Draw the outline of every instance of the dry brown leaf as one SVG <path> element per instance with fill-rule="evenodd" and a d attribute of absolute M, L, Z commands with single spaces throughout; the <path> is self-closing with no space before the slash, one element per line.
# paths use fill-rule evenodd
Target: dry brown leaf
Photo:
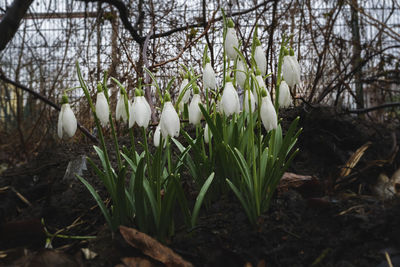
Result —
<path fill-rule="evenodd" d="M 369 147 L 372 143 L 371 142 L 367 142 L 353 153 L 352 155 L 346 163 L 344 167 L 342 169 L 340 175 L 340 179 L 339 177 L 338 181 L 342 178 L 348 176 L 364 154 L 365 152 Z"/>
<path fill-rule="evenodd" d="M 119 227 L 121 234 L 127 243 L 143 252 L 146 255 L 154 259 L 163 263 L 167 266 L 185 267 L 189 267 L 194 266 L 189 262 L 185 261 L 182 257 L 177 254 L 171 249 L 163 245 L 153 238 L 133 228 L 123 226 Z"/>
<path fill-rule="evenodd" d="M 126 265 L 124 266 L 131 267 L 154 267 L 155 265 L 150 261 L 146 259 L 138 257 L 129 257 L 121 259 L 121 261 Z"/>

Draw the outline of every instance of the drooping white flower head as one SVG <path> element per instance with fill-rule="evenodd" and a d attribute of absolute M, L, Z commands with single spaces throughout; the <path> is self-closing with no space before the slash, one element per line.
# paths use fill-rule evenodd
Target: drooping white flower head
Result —
<path fill-rule="evenodd" d="M 261 120 L 265 129 L 268 131 L 272 130 L 277 128 L 277 115 L 273 104 L 269 96 L 266 92 L 267 91 L 263 91 L 263 96 L 261 102 L 260 112 Z"/>
<path fill-rule="evenodd" d="M 130 109 L 129 128 L 131 128 L 136 122 L 139 127 L 143 127 L 146 129 L 148 126 L 149 122 L 151 118 L 151 109 L 146 99 L 141 91 L 142 90 L 136 90 L 136 95 Z"/>
<path fill-rule="evenodd" d="M 225 42 L 224 47 L 225 45 L 225 51 L 229 59 L 234 60 L 236 59 L 237 55 L 237 53 L 235 49 L 234 48 L 235 46 L 238 50 L 239 48 L 239 44 L 238 39 L 236 35 L 236 32 L 234 28 L 234 24 L 231 18 L 228 22 L 228 26 L 226 34 Z"/>
<path fill-rule="evenodd" d="M 266 85 L 262 76 L 259 70 L 257 70 L 256 75 L 256 80 L 259 86 L 259 87 L 258 91 L 255 84 L 254 83 L 253 92 L 253 96 L 254 94 L 256 104 L 258 104 L 258 93 L 262 91 L 264 88 L 266 91 Z M 267 93 L 268 95 L 268 92 Z"/>
<path fill-rule="evenodd" d="M 243 61 L 239 59 L 237 62 L 236 80 L 237 84 L 238 85 L 242 88 L 244 88 L 245 84 L 246 76 L 247 75 L 243 72 L 246 71 L 245 65 L 244 65 L 245 63 L 241 62 Z"/>
<path fill-rule="evenodd" d="M 96 114 L 102 125 L 105 126 L 108 124 L 109 120 L 109 106 L 106 98 L 103 91 L 99 91 L 97 94 L 96 104 L 95 108 L 96 110 Z"/>
<path fill-rule="evenodd" d="M 249 105 L 249 98 L 250 100 L 250 104 L 251 112 L 253 113 L 255 110 L 255 99 L 253 94 L 251 90 L 245 90 L 244 95 L 244 101 L 243 106 L 245 111 L 249 113 L 250 112 Z M 250 94 L 250 99 L 249 97 Z"/>
<path fill-rule="evenodd" d="M 229 116 L 236 112 L 236 114 L 240 113 L 240 105 L 239 98 L 237 92 L 232 83 L 232 82 L 228 81 L 225 85 L 221 100 L 222 108 L 226 116 Z"/>
<path fill-rule="evenodd" d="M 195 93 L 189 106 L 188 112 L 189 118 L 189 122 L 193 124 L 194 125 L 196 125 L 200 123 L 202 117 L 202 113 L 199 107 L 199 104 L 201 104 L 201 100 L 200 96 L 197 91 L 197 93 Z"/>
<path fill-rule="evenodd" d="M 64 94 L 61 108 L 58 119 L 57 131 L 59 138 L 63 138 L 64 132 L 68 137 L 72 137 L 75 133 L 77 128 L 77 121 L 75 116 L 68 102 L 68 98 Z"/>
<path fill-rule="evenodd" d="M 293 55 L 294 56 L 289 55 L 285 55 L 283 59 L 282 70 L 282 74 L 284 79 L 288 85 L 288 86 L 292 87 L 295 85 L 300 83 L 300 67 L 296 57 Z"/>
<path fill-rule="evenodd" d="M 169 93 L 165 93 L 168 94 L 165 98 L 166 99 L 164 105 L 161 116 L 160 121 L 161 132 L 164 138 L 165 137 L 169 136 L 173 137 L 177 137 L 179 136 L 180 126 L 180 122 L 179 117 L 175 109 L 170 100 Z"/>
<path fill-rule="evenodd" d="M 292 101 L 288 84 L 284 81 L 281 81 L 281 83 L 279 87 L 279 96 L 278 100 L 279 106 L 285 108 L 290 106 Z"/>
<path fill-rule="evenodd" d="M 207 145 L 212 138 L 212 132 L 210 131 L 209 130 L 208 124 L 205 125 L 204 134 L 204 140 Z"/>
<path fill-rule="evenodd" d="M 180 105 L 182 102 L 182 107 L 184 103 L 185 104 L 189 102 L 191 91 L 189 87 L 184 94 L 181 100 Z M 179 90 L 179 95 L 180 95 L 185 87 L 188 83 L 189 81 L 187 77 L 185 77 L 182 82 Z"/>
<path fill-rule="evenodd" d="M 207 62 L 204 68 L 203 73 L 203 85 L 204 89 L 207 88 L 214 90 L 216 89 L 216 80 L 215 73 L 212 67 L 210 62 Z"/>
<path fill-rule="evenodd" d="M 256 40 L 256 46 L 254 54 L 254 58 L 256 62 L 256 64 L 261 73 L 262 76 L 265 76 L 267 67 L 266 57 L 261 45 L 260 41 L 257 38 Z"/>
<path fill-rule="evenodd" d="M 153 142 L 153 143 L 155 147 L 159 147 L 160 143 L 160 126 L 161 122 L 156 128 L 154 133 Z"/>
<path fill-rule="evenodd" d="M 128 115 L 126 111 L 124 99 L 124 96 L 121 91 L 117 102 L 116 111 L 116 119 L 118 120 L 122 119 L 126 124 L 128 117 Z M 128 99 L 128 103 L 130 107 L 130 102 Z"/>

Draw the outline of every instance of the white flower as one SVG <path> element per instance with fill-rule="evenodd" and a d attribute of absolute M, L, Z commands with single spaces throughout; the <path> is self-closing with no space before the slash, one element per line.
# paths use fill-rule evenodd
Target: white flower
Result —
<path fill-rule="evenodd" d="M 284 79 L 289 86 L 292 87 L 296 84 L 300 84 L 300 67 L 296 57 L 288 55 L 283 58 L 282 70 L 282 74 Z"/>
<path fill-rule="evenodd" d="M 261 75 L 264 76 L 265 76 L 267 67 L 266 57 L 264 52 L 261 46 L 256 46 L 254 56 L 254 58 L 256 62 L 258 68 L 261 72 Z"/>
<path fill-rule="evenodd" d="M 238 85 L 242 88 L 244 88 L 246 78 L 246 74 L 244 73 L 245 69 L 245 66 L 243 62 L 239 59 L 237 62 L 236 80 L 237 84 Z"/>
<path fill-rule="evenodd" d="M 259 86 L 259 88 L 257 91 L 256 86 L 257 85 L 254 85 L 253 90 L 253 94 L 255 98 L 255 101 L 258 105 L 258 93 L 262 93 L 261 92 L 264 88 L 266 91 L 266 86 L 264 80 L 261 75 L 257 75 L 256 78 L 256 80 Z M 268 90 L 267 93 L 268 95 Z"/>
<path fill-rule="evenodd" d="M 277 115 L 273 104 L 269 96 L 269 95 L 262 97 L 261 107 L 260 111 L 261 119 L 265 129 L 268 131 L 272 130 L 277 128 Z"/>
<path fill-rule="evenodd" d="M 253 93 L 249 90 L 245 90 L 244 95 L 245 93 L 244 100 L 244 104 L 243 106 L 245 111 L 249 113 L 249 94 L 250 96 L 250 102 L 251 112 L 253 113 L 255 110 L 255 99 Z"/>
<path fill-rule="evenodd" d="M 180 126 L 180 121 L 177 113 L 175 109 L 170 101 L 168 101 L 164 103 L 164 105 L 160 120 L 161 134 L 162 132 L 163 137 L 171 136 L 172 137 L 177 137 L 179 136 Z"/>
<path fill-rule="evenodd" d="M 136 96 L 133 103 L 132 104 L 130 109 L 129 128 L 133 126 L 135 122 L 137 123 L 139 127 L 142 127 L 147 128 L 150 120 L 151 118 L 151 109 L 147 101 L 144 96 Z"/>
<path fill-rule="evenodd" d="M 75 134 L 77 127 L 77 121 L 75 116 L 69 104 L 65 103 L 66 104 L 62 104 L 58 119 L 58 127 L 57 131 L 59 138 L 62 138 L 64 133 L 69 137 L 71 137 Z"/>
<path fill-rule="evenodd" d="M 215 89 L 216 87 L 216 82 L 215 73 L 210 63 L 208 61 L 205 66 L 203 72 L 203 82 L 204 88 Z"/>
<path fill-rule="evenodd" d="M 109 120 L 109 106 L 105 97 L 104 92 L 100 92 L 97 94 L 96 107 L 95 105 L 96 110 L 96 114 L 102 125 L 105 126 L 108 124 Z"/>
<path fill-rule="evenodd" d="M 279 106 L 284 108 L 289 107 L 292 101 L 291 102 L 291 97 L 289 88 L 288 84 L 284 81 L 281 81 L 281 83 L 279 87 L 279 99 L 278 97 Z"/>
<path fill-rule="evenodd" d="M 125 108 L 124 97 L 124 96 L 121 92 L 118 100 L 116 108 L 116 119 L 119 120 L 122 118 L 124 122 L 127 122 L 128 116 Z M 128 107 L 129 105 L 130 107 L 129 103 L 130 104 L 128 99 Z"/>
<path fill-rule="evenodd" d="M 234 47 L 239 48 L 239 43 L 236 34 L 235 29 L 233 28 L 228 27 L 226 35 L 225 44 L 225 50 L 228 57 L 228 58 L 232 60 L 236 59 L 237 53 Z"/>
<path fill-rule="evenodd" d="M 225 88 L 223 92 L 221 101 L 222 107 L 223 110 L 226 115 L 229 116 L 234 113 L 239 113 L 240 111 L 240 104 L 238 95 L 232 83 L 233 82 L 228 82 L 225 84 Z"/>
<path fill-rule="evenodd" d="M 206 144 L 208 144 L 210 139 L 212 138 L 212 132 L 210 131 L 209 130 L 208 124 L 205 125 L 204 134 L 204 140 Z"/>
<path fill-rule="evenodd" d="M 189 122 L 195 125 L 199 124 L 202 117 L 202 113 L 199 107 L 199 104 L 201 104 L 200 94 L 195 94 L 194 95 L 191 102 L 189 106 L 188 112 L 189 118 Z"/>
<path fill-rule="evenodd" d="M 183 106 L 183 104 L 188 103 L 188 102 L 190 98 L 190 88 L 188 88 L 182 98 L 180 104 L 182 103 L 182 108 Z M 188 79 L 185 78 L 182 82 L 181 87 L 180 85 L 179 95 L 180 95 L 185 87 L 188 83 L 189 82 Z"/>
<path fill-rule="evenodd" d="M 159 146 L 160 142 L 160 127 L 161 121 L 160 123 L 156 128 L 154 133 L 153 142 L 154 146 L 157 147 Z"/>

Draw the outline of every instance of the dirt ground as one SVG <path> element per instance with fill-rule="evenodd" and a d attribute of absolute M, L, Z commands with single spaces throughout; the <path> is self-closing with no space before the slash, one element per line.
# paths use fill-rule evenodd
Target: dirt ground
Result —
<path fill-rule="evenodd" d="M 261 217 L 257 228 L 250 227 L 238 201 L 231 195 L 221 198 L 201 213 L 197 227 L 189 231 L 181 227 L 176 227 L 176 234 L 166 245 L 195 266 L 380 266 L 400 266 L 400 201 L 396 196 L 386 200 L 374 194 L 379 175 L 386 174 L 389 178 L 400 166 L 400 157 L 396 149 L 400 140 L 399 125 L 372 123 L 353 116 L 335 114 L 332 110 L 325 108 L 287 110 L 282 116 L 284 125 L 296 116 L 301 116 L 301 125 L 304 129 L 298 143 L 300 152 L 289 170 L 290 174 L 281 183 L 270 210 Z M 91 143 L 73 143 L 65 141 L 45 147 L 35 158 L 24 164 L 8 168 L 0 177 L 0 265 L 7 266 L 117 266 L 163 266 L 163 264 L 152 259 L 126 243 L 119 233 L 112 234 L 106 226 L 103 216 L 86 188 L 71 174 L 66 173 L 67 165 L 74 160 L 78 162 L 84 156 L 96 158 Z M 53 238 L 50 245 L 53 249 L 45 249 L 46 239 L 44 225 L 49 234 L 57 233 L 72 237 L 83 236 L 96 237 L 91 239 Z M 107 196 L 100 182 L 90 170 L 83 170 L 83 175 L 98 190 L 103 198 Z M 123 265 L 123 258 L 136 258 L 135 264 Z M 394 182 L 394 192 L 400 191 L 399 184 Z M 95 257 L 85 255 L 83 251 L 96 253 Z M 359 159 L 356 163 L 354 154 L 357 150 Z M 354 166 L 345 165 L 352 162 Z"/>

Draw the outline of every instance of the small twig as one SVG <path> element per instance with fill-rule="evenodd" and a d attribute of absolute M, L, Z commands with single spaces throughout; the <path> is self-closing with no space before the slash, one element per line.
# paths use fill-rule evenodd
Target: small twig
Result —
<path fill-rule="evenodd" d="M 390 257 L 387 251 L 385 251 L 385 255 L 387 262 L 389 266 L 389 267 L 393 267 L 393 265 L 391 261 Z"/>
<path fill-rule="evenodd" d="M 358 109 L 350 110 L 346 110 L 343 112 L 344 114 L 349 113 L 357 113 L 355 114 L 367 113 L 375 110 L 392 107 L 396 107 L 400 106 L 400 102 L 396 102 L 392 103 L 388 103 L 381 105 L 368 108 Z"/>

